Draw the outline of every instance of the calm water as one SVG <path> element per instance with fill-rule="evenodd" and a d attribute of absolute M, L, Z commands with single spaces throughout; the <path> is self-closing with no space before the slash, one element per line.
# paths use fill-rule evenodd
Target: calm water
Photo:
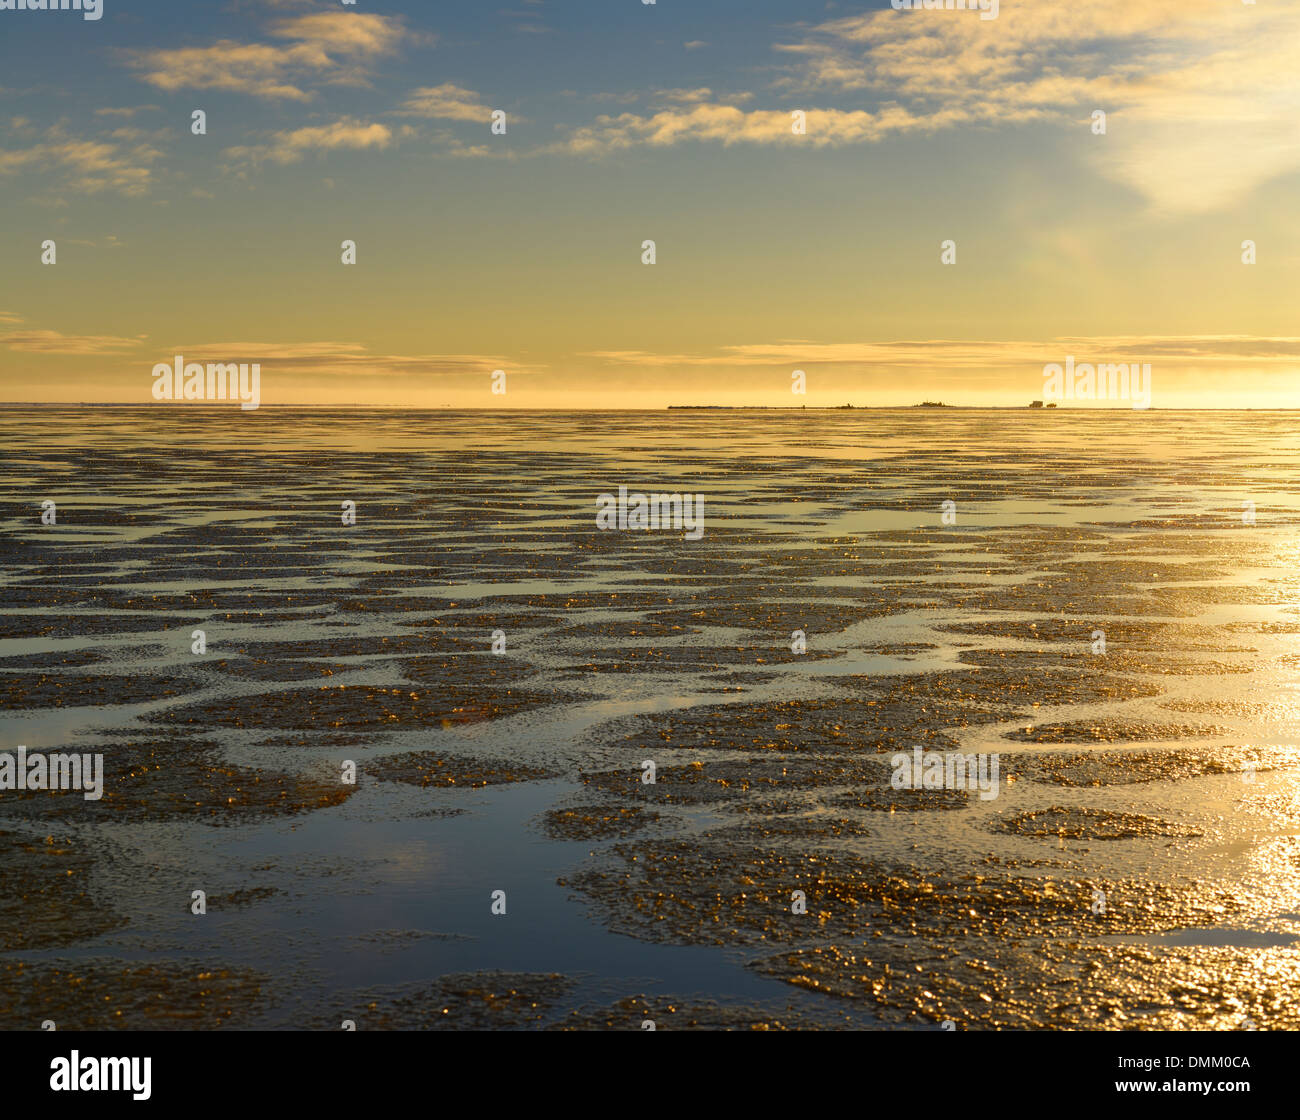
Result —
<path fill-rule="evenodd" d="M 575 1013 L 627 1030 L 710 1003 L 719 1021 L 906 1027 L 1080 1026 L 1297 1027 L 1290 989 L 1300 974 L 1300 689 L 1300 437 L 1293 414 L 979 411 L 539 413 L 73 409 L 1 409 L 0 750 L 102 752 L 108 790 L 101 802 L 0 791 L 0 829 L 15 843 L 52 837 L 75 853 L 78 894 L 68 896 L 64 866 L 13 854 L 0 908 L 29 932 L 1 942 L 0 963 L 28 986 L 0 1000 L 0 1026 L 156 1024 L 197 968 L 251 978 L 249 987 L 193 1026 L 429 1025 L 454 990 L 501 992 L 559 973 L 564 987 L 520 1019 L 454 1004 L 464 1026 L 547 1025 Z M 999 756 L 999 796 L 894 796 L 889 757 L 917 746 Z M 619 488 L 703 495 L 705 535 L 597 531 L 595 499 Z M 126 998 L 126 969 L 148 964 L 164 977 L 156 1002 L 111 1021 L 54 976 L 83 976 Z M 189 911 L 194 889 L 217 900 L 203 917 Z M 808 896 L 808 914 L 790 913 L 794 890 Z"/>

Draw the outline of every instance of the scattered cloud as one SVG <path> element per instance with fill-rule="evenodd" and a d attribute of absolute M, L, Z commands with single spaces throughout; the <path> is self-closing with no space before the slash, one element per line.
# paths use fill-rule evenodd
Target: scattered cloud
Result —
<path fill-rule="evenodd" d="M 222 361 L 260 362 L 264 372 L 300 370 L 324 377 L 378 377 L 408 375 L 445 376 L 481 373 L 486 375 L 497 369 L 507 369 L 511 374 L 535 372 L 542 367 L 529 366 L 502 355 L 446 354 L 398 355 L 372 353 L 362 344 L 330 341 L 300 343 L 236 342 L 216 342 L 178 346 L 167 350 L 167 354 L 183 354 L 195 361 L 210 360 L 205 355 L 218 355 Z"/>
<path fill-rule="evenodd" d="M 20 352 L 86 356 L 118 353 L 123 350 L 141 346 L 139 339 L 94 335 L 66 335 L 56 331 L 31 329 L 0 333 L 0 347 Z"/>
<path fill-rule="evenodd" d="M 773 45 L 785 70 L 773 86 L 787 104 L 780 108 L 742 109 L 752 93 L 715 94 L 707 88 L 663 90 L 649 98 L 649 110 L 600 116 L 547 150 L 592 155 L 638 146 L 665 147 L 685 143 L 833 146 L 879 143 L 892 137 L 951 129 L 1049 123 L 1078 138 L 1081 159 L 1141 196 L 1158 212 L 1175 215 L 1203 213 L 1233 205 L 1270 178 L 1300 170 L 1300 71 L 1293 62 L 1300 51 L 1300 5 L 1237 5 L 1215 0 L 1038 0 L 1003 5 L 997 21 L 981 20 L 977 12 L 879 8 L 806 27 L 795 39 Z M 1108 133 L 1094 137 L 1089 125 L 1098 107 L 1108 113 Z M 806 135 L 793 133 L 791 112 L 806 113 Z"/>
<path fill-rule="evenodd" d="M 126 51 L 127 62 L 149 84 L 168 93 L 184 89 L 210 89 L 244 93 L 260 98 L 308 101 L 315 95 L 308 86 L 313 80 L 331 84 L 367 85 L 374 61 L 393 52 L 409 36 L 401 18 L 339 10 L 311 12 L 280 20 L 271 26 L 270 36 L 285 43 L 245 43 L 224 39 L 208 46 Z"/>
<path fill-rule="evenodd" d="M 153 165 L 163 154 L 140 134 L 111 134 L 109 138 L 93 140 L 70 136 L 60 124 L 46 130 L 43 143 L 32 147 L 17 149 L 0 149 L 0 177 L 27 171 L 35 171 L 52 178 L 56 190 L 92 194 L 107 190 L 129 197 L 137 197 L 146 193 L 151 185 Z"/>
<path fill-rule="evenodd" d="M 701 103 L 713 100 L 713 91 L 709 88 L 704 87 L 695 89 L 666 89 L 657 92 L 655 96 L 660 100 L 684 103 Z"/>
<path fill-rule="evenodd" d="M 591 351 L 582 355 L 614 364 L 644 367 L 708 366 L 713 367 L 748 367 L 869 366 L 939 370 L 987 370 L 1059 362 L 1071 354 L 1081 360 L 1168 362 L 1181 366 L 1300 366 L 1300 337 L 1267 337 L 1234 335 L 1178 336 L 1064 336 L 1041 340 L 962 340 L 932 339 L 836 343 L 795 340 L 723 346 L 710 353 L 656 353 L 639 350 Z"/>
<path fill-rule="evenodd" d="M 130 119 L 140 112 L 149 111 L 158 111 L 160 106 L 152 105 L 143 105 L 128 107 L 100 107 L 95 110 L 95 116 L 116 116 Z"/>
<path fill-rule="evenodd" d="M 806 135 L 796 135 L 791 110 L 745 110 L 736 105 L 710 103 L 684 108 L 669 108 L 647 114 L 629 113 L 599 116 L 593 125 L 575 128 L 558 149 L 578 154 L 597 154 L 642 145 L 665 147 L 688 141 L 713 142 L 728 146 L 747 143 L 766 144 L 791 143 L 818 147 L 879 140 L 893 133 L 909 131 L 916 127 L 916 117 L 896 105 L 875 114 L 866 110 L 806 109 Z"/>
<path fill-rule="evenodd" d="M 438 86 L 418 88 L 412 91 L 396 114 L 429 118 L 481 122 L 486 123 L 489 119 L 491 110 L 474 91 L 449 83 L 444 83 Z"/>
<path fill-rule="evenodd" d="M 112 233 L 99 240 L 91 239 L 66 239 L 68 244 L 85 247 L 110 249 L 122 247 L 127 244 Z"/>
<path fill-rule="evenodd" d="M 902 113 L 908 129 L 921 130 L 975 124 L 993 126 L 1049 120 L 1078 130 L 1098 171 L 1137 191 L 1157 209 L 1176 214 L 1204 212 L 1227 206 L 1267 179 L 1300 167 L 1300 73 L 1294 62 L 1300 46 L 1300 6 L 1223 4 L 1220 0 L 1036 0 L 1032 3 L 1004 4 L 997 21 L 982 21 L 975 13 L 882 10 L 834 19 L 810 29 L 801 40 L 776 46 L 792 62 L 779 87 L 802 94 L 873 94 Z M 1098 107 L 1109 115 L 1107 136 L 1093 138 L 1087 126 Z"/>
<path fill-rule="evenodd" d="M 298 129 L 276 132 L 264 144 L 228 147 L 223 154 L 233 159 L 255 163 L 269 162 L 285 165 L 296 163 L 312 152 L 324 152 L 342 149 L 361 150 L 374 148 L 385 149 L 393 138 L 392 130 L 380 123 L 345 118 L 322 126 L 309 126 Z"/>

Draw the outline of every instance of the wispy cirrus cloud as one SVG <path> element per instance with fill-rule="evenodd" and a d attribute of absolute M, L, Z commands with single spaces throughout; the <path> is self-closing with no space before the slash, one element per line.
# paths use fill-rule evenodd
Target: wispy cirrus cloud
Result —
<path fill-rule="evenodd" d="M 1086 125 L 1094 108 L 1106 111 L 1111 118 L 1107 136 L 1090 145 L 1088 156 L 1099 172 L 1137 191 L 1155 208 L 1180 215 L 1203 212 L 1227 206 L 1270 177 L 1300 168 L 1300 6 L 1227 4 L 1216 0 L 1037 0 L 1015 3 L 1005 0 L 996 22 L 957 12 L 884 10 L 834 19 L 811 28 L 800 40 L 776 46 L 792 63 L 780 86 L 795 93 L 868 93 L 907 112 L 914 129 L 980 124 L 988 127 L 1052 119 L 1091 141 Z"/>
<path fill-rule="evenodd" d="M 102 239 L 68 238 L 67 243 L 83 247 L 113 249 L 124 247 L 127 243 L 114 234 L 107 234 Z"/>
<path fill-rule="evenodd" d="M 381 123 L 345 118 L 324 125 L 281 131 L 271 134 L 267 141 L 261 144 L 235 146 L 225 149 L 224 153 L 228 158 L 257 164 L 269 162 L 285 165 L 296 163 L 313 152 L 321 153 L 340 150 L 386 149 L 393 139 L 393 130 Z"/>
<path fill-rule="evenodd" d="M 1120 336 L 1062 336 L 1039 340 L 972 340 L 928 339 L 832 343 L 792 340 L 722 346 L 711 352 L 683 353 L 658 353 L 641 350 L 607 350 L 586 352 L 582 355 L 614 364 L 643 367 L 707 366 L 712 367 L 808 366 L 911 367 L 932 370 L 984 370 L 1059 361 L 1066 355 L 1099 356 L 1115 361 L 1165 361 L 1185 367 L 1200 366 L 1221 367 L 1300 366 L 1300 337 L 1283 336 L 1217 335 L 1192 336 L 1128 335 Z"/>
<path fill-rule="evenodd" d="M 394 115 L 478 122 L 488 122 L 491 110 L 474 91 L 449 83 L 444 83 L 438 86 L 418 88 L 412 91 Z"/>
<path fill-rule="evenodd" d="M 394 52 L 409 35 L 401 18 L 340 10 L 311 12 L 276 21 L 269 30 L 270 37 L 284 41 L 247 43 L 224 39 L 207 46 L 134 50 L 126 52 L 127 63 L 151 86 L 169 92 L 188 89 L 209 89 L 245 93 L 259 98 L 307 101 L 314 96 L 311 83 L 367 85 L 373 65 L 380 58 Z"/>
<path fill-rule="evenodd" d="M 1243 5 L 1214 0 L 1019 0 L 1003 0 L 998 20 L 981 20 L 975 12 L 879 9 L 830 20 L 807 28 L 794 40 L 773 44 L 786 72 L 773 85 L 789 107 L 742 109 L 750 95 L 711 95 L 707 89 L 664 91 L 648 111 L 606 115 L 573 130 L 553 149 L 588 156 L 640 146 L 665 147 L 685 143 L 832 146 L 878 143 L 892 137 L 966 127 L 997 128 L 1047 121 L 1079 137 L 1083 160 L 1169 215 L 1195 214 L 1229 206 L 1270 178 L 1300 169 L 1300 5 Z M 1107 135 L 1094 138 L 1088 126 L 1098 107 L 1109 115 Z M 793 133 L 791 111 L 806 112 L 806 135 Z"/>
<path fill-rule="evenodd" d="M 404 354 L 376 353 L 364 344 L 332 340 L 298 342 L 272 341 L 186 341 L 162 346 L 145 335 L 134 338 L 104 335 L 79 335 L 44 329 L 24 328 L 0 332 L 0 348 L 27 354 L 75 356 L 117 356 L 119 368 L 130 368 L 123 361 L 143 369 L 159 362 L 171 362 L 176 354 L 196 363 L 210 361 L 260 363 L 264 371 L 327 378 L 460 377 L 481 374 L 485 376 L 500 368 L 513 375 L 538 373 L 548 368 L 501 354 Z M 15 313 L 0 312 L 0 324 L 20 324 L 24 320 Z"/>
<path fill-rule="evenodd" d="M 700 87 L 695 89 L 679 88 L 673 88 L 657 91 L 655 96 L 658 100 L 679 103 L 702 103 L 714 101 L 713 90 L 707 87 Z"/>
<path fill-rule="evenodd" d="M 324 377 L 452 376 L 482 373 L 489 374 L 496 369 L 508 369 L 512 374 L 535 372 L 543 367 L 524 364 L 504 355 L 460 354 L 415 354 L 411 355 L 377 354 L 362 344 L 336 341 L 318 341 L 294 343 L 276 342 L 223 341 L 179 345 L 162 351 L 163 355 L 181 354 L 197 362 L 206 354 L 222 355 L 222 361 L 260 362 L 266 370 L 307 372 Z"/>
<path fill-rule="evenodd" d="M 822 109 L 805 110 L 807 134 L 794 133 L 792 110 L 746 110 L 735 104 L 698 103 L 686 108 L 671 107 L 645 114 L 629 113 L 599 116 L 594 124 L 575 129 L 556 149 L 576 154 L 597 154 L 639 146 L 666 147 L 688 141 L 717 143 L 727 146 L 742 144 L 799 144 L 821 147 L 881 140 L 890 135 L 923 127 L 931 129 L 941 126 L 936 122 L 923 122 L 903 108 L 893 105 L 881 111 Z"/>
<path fill-rule="evenodd" d="M 142 339 L 102 335 L 71 335 L 52 330 L 27 329 L 0 333 L 0 347 L 20 352 L 32 353 L 85 356 L 115 354 L 141 346 Z M 0 322 L 6 321 L 0 316 Z"/>
<path fill-rule="evenodd" d="M 142 112 L 151 111 L 158 111 L 160 107 L 156 105 L 141 105 L 139 106 L 107 107 L 102 107 L 95 109 L 95 116 L 110 116 L 121 117 L 129 119 Z"/>
<path fill-rule="evenodd" d="M 117 130 L 104 137 L 92 139 L 70 135 L 61 124 L 47 128 L 41 144 L 13 149 L 0 149 L 0 177 L 25 172 L 37 172 L 52 180 L 57 190 L 89 194 L 110 191 L 129 197 L 137 197 L 148 192 L 153 176 L 153 165 L 163 156 L 147 134 L 132 130 Z"/>

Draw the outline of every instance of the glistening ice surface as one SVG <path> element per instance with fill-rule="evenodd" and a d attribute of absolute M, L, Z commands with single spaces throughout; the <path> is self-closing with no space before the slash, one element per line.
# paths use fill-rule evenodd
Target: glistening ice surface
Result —
<path fill-rule="evenodd" d="M 0 410 L 3 486 L 0 751 L 103 753 L 105 794 L 0 791 L 0 1026 L 96 1027 L 493 1028 L 791 1027 L 1296 1029 L 1300 945 L 1300 595 L 1296 425 L 1286 413 L 985 411 L 538 413 L 12 408 Z M 619 488 L 703 495 L 705 533 L 598 531 L 596 498 Z M 998 755 L 999 793 L 891 787 L 891 756 L 915 748 Z"/>

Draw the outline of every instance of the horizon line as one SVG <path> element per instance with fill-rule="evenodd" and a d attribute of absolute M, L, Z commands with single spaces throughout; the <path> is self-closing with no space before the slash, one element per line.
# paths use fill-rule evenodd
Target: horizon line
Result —
<path fill-rule="evenodd" d="M 823 405 L 805 406 L 779 405 L 669 405 L 589 408 L 529 406 L 409 406 L 366 404 L 359 401 L 335 404 L 260 404 L 257 409 L 235 411 L 258 411 L 275 409 L 320 410 L 360 409 L 401 412 L 569 412 L 590 413 L 613 412 L 655 412 L 673 410 L 704 411 L 923 411 L 930 413 L 941 410 L 984 411 L 1011 411 L 1041 413 L 1152 412 L 1299 412 L 1300 407 L 1270 406 L 1217 407 L 1199 406 L 1133 408 L 1125 405 L 1045 408 L 1026 405 Z M 161 410 L 170 409 L 227 411 L 239 402 L 158 402 L 144 403 L 89 401 L 67 402 L 32 401 L 0 402 L 0 409 L 47 408 L 108 408 Z"/>

